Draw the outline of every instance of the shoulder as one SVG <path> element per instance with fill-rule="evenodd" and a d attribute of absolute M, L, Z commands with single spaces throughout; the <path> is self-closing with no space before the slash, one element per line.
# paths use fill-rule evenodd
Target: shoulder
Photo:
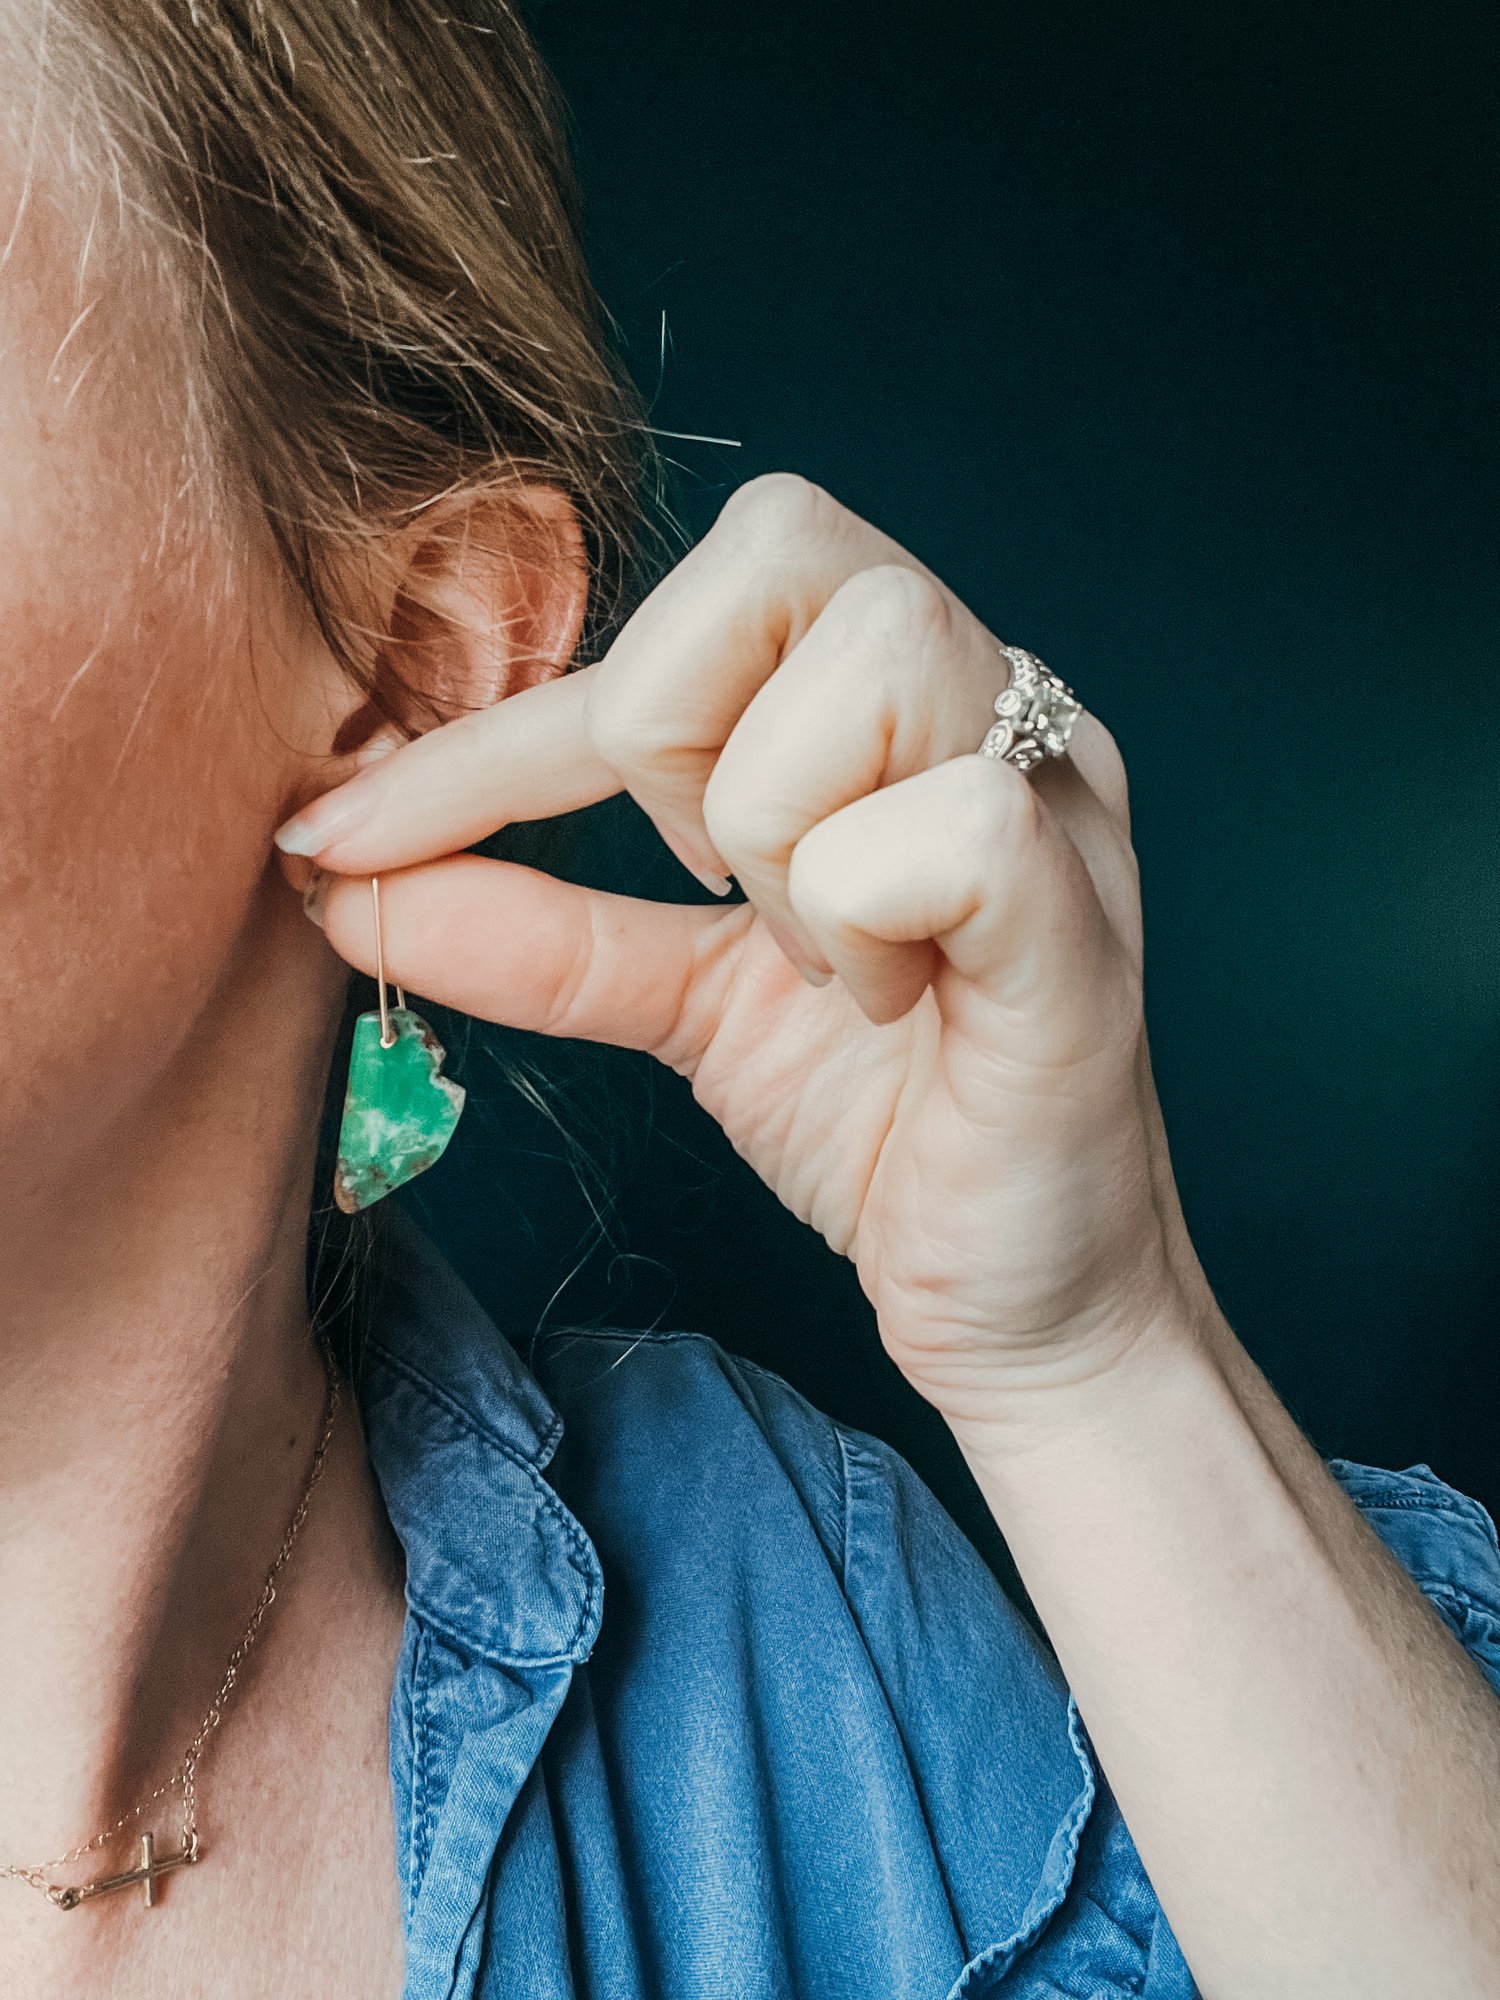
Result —
<path fill-rule="evenodd" d="M 946 1589 L 1011 1606 L 988 1564 L 906 1458 L 883 1438 L 833 1418 L 783 1377 L 698 1330 L 568 1329 L 528 1346 L 527 1359 L 558 1417 L 561 1439 L 548 1471 L 562 1496 L 586 1515 L 596 1501 L 609 1507 L 608 1536 L 624 1521 L 635 1537 L 658 1533 L 674 1544 L 690 1526 L 699 1543 L 751 1559 L 779 1520 L 790 1536 L 777 1551 L 783 1573 L 793 1560 L 826 1568 L 849 1597 L 867 1608 L 886 1581 L 904 1581 L 908 1569 Z"/>
<path fill-rule="evenodd" d="M 839 1894 L 866 1896 L 869 1934 L 928 1935 L 963 2000 L 1070 1990 L 1182 2000 L 1196 1992 L 1059 1670 L 970 1543 L 911 1466 L 884 1441 L 834 1421 L 784 1380 L 699 1332 L 601 1330 L 539 1341 L 532 1361 L 565 1421 L 554 1477 L 601 1553 L 607 1602 L 594 1688 L 600 1728 L 626 1731 L 647 1716 L 652 1740 L 714 1746 L 707 1766 L 691 1759 L 655 1781 L 677 1829 L 690 1824 L 704 1789 L 722 1812 L 728 1791 L 775 1820 L 777 1847 L 803 1847 L 802 1870 L 841 1869 Z M 1399 1472 L 1334 1458 L 1328 1469 L 1494 1682 L 1500 1686 L 1500 1545 L 1486 1509 L 1421 1465 Z M 894 1860 L 905 1877 L 888 1908 L 879 1897 Z M 886 1862 L 870 1853 L 871 1828 L 878 1829 Z"/>
<path fill-rule="evenodd" d="M 773 1495 L 802 1511 L 831 1565 L 841 1573 L 846 1557 L 848 1498 L 846 1468 L 849 1433 L 781 1378 L 702 1333 L 684 1330 L 635 1331 L 606 1328 L 549 1335 L 537 1342 L 528 1359 L 564 1421 L 564 1430 L 553 1474 L 560 1488 L 604 1490 L 638 1525 L 655 1516 L 683 1527 L 691 1520 L 719 1540 L 765 1528 L 764 1506 Z"/>
<path fill-rule="evenodd" d="M 537 1371 L 563 1412 L 577 1448 L 565 1467 L 574 1475 L 606 1479 L 612 1499 L 644 1529 L 653 1518 L 670 1528 L 690 1519 L 720 1548 L 737 1537 L 763 1538 L 779 1501 L 797 1511 L 861 1615 L 876 1616 L 893 1586 L 922 1595 L 924 1613 L 949 1630 L 944 1605 L 1004 1599 L 982 1560 L 909 1464 L 883 1440 L 833 1420 L 782 1378 L 698 1331 L 600 1329 L 556 1335 L 538 1344 Z M 1421 1463 L 1400 1471 L 1331 1456 L 1327 1470 L 1500 1690 L 1500 1538 L 1487 1508 Z"/>
<path fill-rule="evenodd" d="M 718 1870 L 727 1833 L 747 1853 L 771 1855 L 801 1885 L 786 1920 L 830 1897 L 846 1912 L 843 1949 L 863 1955 L 871 1991 L 903 1964 L 912 1977 L 885 1990 L 1019 1996 L 1074 1978 L 1090 1993 L 1177 1996 L 1191 1991 L 1056 1663 L 918 1473 L 886 1442 L 833 1420 L 783 1379 L 698 1332 L 588 1330 L 539 1340 L 527 1357 L 564 1421 L 550 1475 L 597 1548 L 604 1576 L 604 1619 L 588 1673 L 588 1717 L 609 1769 L 652 1769 L 649 1794 L 632 1799 L 633 1839 L 649 1850 L 658 1818 L 671 1831 L 673 1871 L 710 1901 L 730 1894 Z"/>

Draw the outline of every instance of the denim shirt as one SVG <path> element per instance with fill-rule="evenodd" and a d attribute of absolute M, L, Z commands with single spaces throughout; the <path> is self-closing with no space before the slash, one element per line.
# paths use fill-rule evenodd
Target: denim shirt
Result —
<path fill-rule="evenodd" d="M 408 1613 L 392 1701 L 390 1747 L 407 1962 L 405 2000 L 944 2000 L 1187 1999 L 1198 1992 L 1149 1883 L 1061 1674 L 974 1549 L 908 1464 L 884 1443 L 829 1419 L 779 1378 L 696 1332 L 593 1330 L 542 1337 L 526 1365 L 416 1222 L 392 1200 L 380 1212 L 387 1281 L 355 1374 L 374 1469 L 406 1556 Z M 1333 1473 L 1500 1690 L 1500 1551 L 1489 1514 L 1420 1465 L 1396 1473 L 1332 1459 Z"/>

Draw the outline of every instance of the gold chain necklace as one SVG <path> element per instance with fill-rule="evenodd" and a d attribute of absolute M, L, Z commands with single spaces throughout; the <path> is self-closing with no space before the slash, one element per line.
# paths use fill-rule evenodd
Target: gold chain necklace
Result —
<path fill-rule="evenodd" d="M 70 1910 L 93 1898 L 140 1885 L 147 1908 L 157 1904 L 157 1880 L 165 1873 L 197 1863 L 203 1855 L 197 1825 L 196 1775 L 204 1752 L 240 1679 L 241 1671 L 276 1595 L 276 1585 L 306 1517 L 313 1492 L 322 1473 L 340 1400 L 340 1384 L 336 1364 L 325 1338 L 319 1341 L 327 1383 L 322 1427 L 304 1486 L 246 1629 L 231 1655 L 214 1699 L 173 1775 L 103 1831 L 54 1860 L 30 1866 L 0 1865 L 0 1879 L 16 1880 L 41 1892 L 57 1909 Z M 142 1833 L 138 1867 L 80 1884 L 62 1886 L 46 1879 L 56 1870 L 80 1861 L 103 1847 L 174 1790 L 182 1794 L 181 1838 L 178 1850 L 158 1855 L 151 1831 Z"/>

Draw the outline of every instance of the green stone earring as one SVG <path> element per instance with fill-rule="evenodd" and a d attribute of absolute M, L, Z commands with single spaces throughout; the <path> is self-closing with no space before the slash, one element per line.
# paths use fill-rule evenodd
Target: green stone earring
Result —
<path fill-rule="evenodd" d="M 378 877 L 371 877 L 379 1009 L 361 1014 L 356 1021 L 334 1178 L 334 1198 L 340 1210 L 349 1215 L 371 1205 L 437 1162 L 455 1130 L 466 1096 L 465 1088 L 441 1073 L 445 1052 L 426 1020 L 405 1005 L 404 992 L 396 985 L 396 1007 L 387 1006 Z"/>

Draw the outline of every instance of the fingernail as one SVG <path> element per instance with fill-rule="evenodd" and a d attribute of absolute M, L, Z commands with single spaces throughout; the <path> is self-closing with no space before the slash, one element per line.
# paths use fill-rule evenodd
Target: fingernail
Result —
<path fill-rule="evenodd" d="M 340 784 L 287 820 L 273 835 L 274 843 L 286 854 L 304 856 L 315 854 L 328 844 L 370 817 L 375 804 L 366 787 L 356 783 L 367 769 L 384 761 L 409 741 L 393 724 L 377 732 L 350 758 L 355 770 Z"/>
<path fill-rule="evenodd" d="M 321 930 L 325 927 L 324 909 L 330 877 L 327 871 L 319 870 L 314 873 L 302 897 L 304 914 Z"/>
<path fill-rule="evenodd" d="M 684 841 L 675 831 L 659 829 L 665 842 L 682 865 L 714 895 L 721 897 L 729 893 L 732 883 L 730 878 L 701 864 L 688 848 Z"/>
<path fill-rule="evenodd" d="M 382 760 L 404 746 L 409 739 L 393 725 L 379 731 L 352 757 L 356 770 L 361 770 L 372 764 Z"/>
<path fill-rule="evenodd" d="M 310 856 L 319 852 L 333 840 L 349 832 L 369 816 L 369 802 L 361 796 L 348 797 L 348 786 L 326 794 L 311 807 L 295 815 L 276 829 L 272 839 L 281 851 L 290 855 Z"/>
<path fill-rule="evenodd" d="M 832 975 L 810 961 L 799 941 L 776 921 L 762 915 L 761 919 L 784 954 L 804 980 L 815 987 L 822 987 L 829 983 Z"/>

